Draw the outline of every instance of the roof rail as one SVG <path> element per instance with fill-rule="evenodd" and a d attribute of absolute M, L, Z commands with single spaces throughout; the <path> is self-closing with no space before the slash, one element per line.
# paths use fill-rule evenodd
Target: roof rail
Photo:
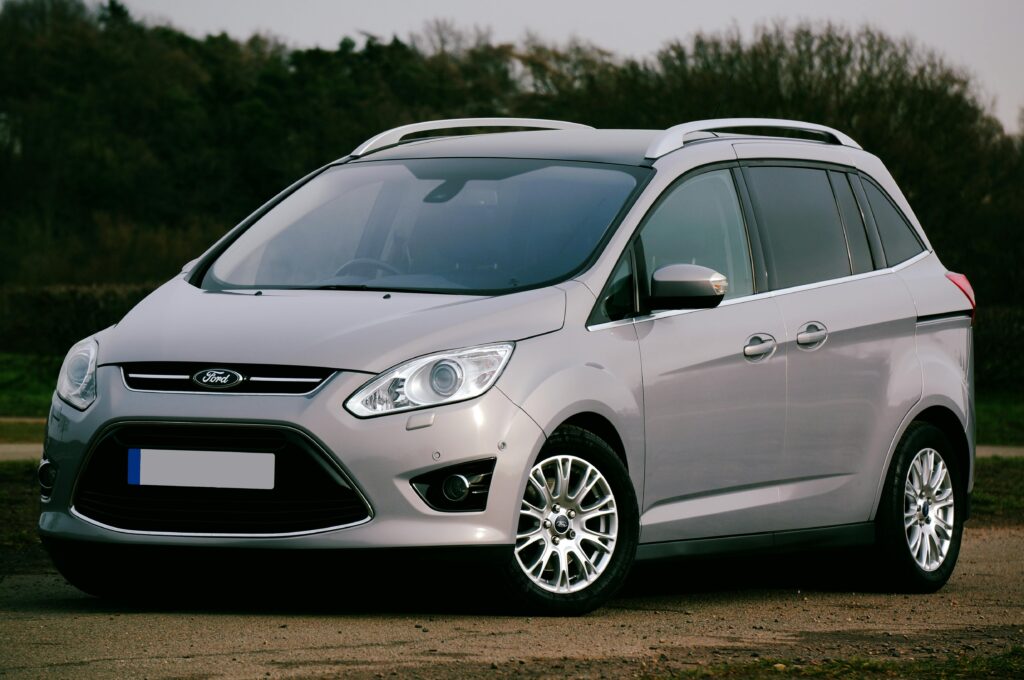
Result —
<path fill-rule="evenodd" d="M 646 152 L 645 157 L 651 159 L 659 158 L 683 146 L 687 135 L 692 133 L 737 128 L 775 128 L 819 133 L 829 137 L 831 143 L 859 149 L 863 148 L 859 144 L 847 135 L 835 129 L 817 124 L 785 119 L 755 118 L 727 118 L 696 121 L 681 124 L 667 129 L 651 143 Z"/>
<path fill-rule="evenodd" d="M 420 132 L 461 128 L 472 128 L 495 127 L 567 130 L 574 129 L 594 129 L 590 126 L 577 123 L 551 120 L 527 118 L 509 118 L 494 117 L 490 118 L 469 118 L 438 120 L 411 124 L 394 128 L 381 133 L 367 140 L 354 150 L 351 155 L 357 157 L 362 156 L 382 148 L 399 144 L 404 137 Z"/>

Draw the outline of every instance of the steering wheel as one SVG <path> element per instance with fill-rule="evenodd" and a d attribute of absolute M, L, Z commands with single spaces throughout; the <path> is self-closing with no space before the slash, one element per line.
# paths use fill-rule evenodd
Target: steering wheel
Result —
<path fill-rule="evenodd" d="M 375 270 L 385 271 L 399 276 L 402 272 L 390 263 L 374 258 L 356 258 L 346 263 L 336 272 L 335 276 L 343 276 L 348 270 L 359 267 L 371 267 Z"/>

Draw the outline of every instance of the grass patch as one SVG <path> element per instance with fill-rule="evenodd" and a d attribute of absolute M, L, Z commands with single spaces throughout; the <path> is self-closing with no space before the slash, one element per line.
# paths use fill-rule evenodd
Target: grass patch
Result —
<path fill-rule="evenodd" d="M 33 461 L 7 461 L 0 464 L 0 548 L 11 549 L 19 549 L 37 544 L 36 525 L 39 515 L 39 490 L 35 475 L 37 463 Z"/>
<path fill-rule="evenodd" d="M 750 678 L 755 679 L 791 677 L 838 679 L 853 678 L 878 678 L 915 680 L 919 678 L 1003 678 L 1024 677 L 1024 649 L 1016 647 L 1002 654 L 990 656 L 952 656 L 941 659 L 928 659 L 908 661 L 851 659 L 847 660 L 832 660 L 820 663 L 798 664 L 786 661 L 766 660 L 750 663 L 716 665 L 682 672 L 672 677 L 683 678 Z"/>
<path fill-rule="evenodd" d="M 0 444 L 15 443 L 36 443 L 41 444 L 45 436 L 45 423 L 41 422 L 0 421 Z"/>
<path fill-rule="evenodd" d="M 7 461 L 0 464 L 0 577 L 6 573 L 39 573 L 53 569 L 36 533 L 36 525 L 39 521 L 39 485 L 36 481 L 36 463 L 29 461 Z"/>
<path fill-rule="evenodd" d="M 976 399 L 976 433 L 978 444 L 1014 446 L 1024 446 L 1024 400 L 1019 395 L 1003 394 L 985 394 Z"/>
<path fill-rule="evenodd" d="M 39 540 L 36 529 L 39 517 L 40 505 L 38 487 L 36 480 L 36 463 L 32 461 L 9 461 L 0 463 L 0 575 L 14 573 L 43 573 L 52 570 L 51 563 Z"/>
<path fill-rule="evenodd" d="M 976 475 L 972 503 L 971 526 L 1003 526 L 1024 524 L 1024 458 L 1008 458 L 994 457 L 977 459 L 975 471 Z"/>
<path fill-rule="evenodd" d="M 0 416 L 35 417 L 45 418 L 48 414 L 51 398 L 62 361 L 61 357 L 45 355 L 35 355 L 0 353 Z"/>

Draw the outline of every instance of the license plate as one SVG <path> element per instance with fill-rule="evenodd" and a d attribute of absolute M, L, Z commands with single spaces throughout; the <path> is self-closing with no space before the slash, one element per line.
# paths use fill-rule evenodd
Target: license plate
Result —
<path fill-rule="evenodd" d="M 272 453 L 235 452 L 130 448 L 128 452 L 128 485 L 248 489 L 274 489 L 275 457 Z"/>

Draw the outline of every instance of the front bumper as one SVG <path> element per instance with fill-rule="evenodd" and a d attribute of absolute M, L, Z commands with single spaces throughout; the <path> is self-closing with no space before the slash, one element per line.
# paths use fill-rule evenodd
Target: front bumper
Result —
<path fill-rule="evenodd" d="M 345 399 L 369 378 L 367 374 L 340 372 L 313 394 L 300 396 L 165 393 L 128 390 L 116 365 L 98 368 L 99 397 L 89 409 L 81 413 L 54 397 L 48 424 L 44 456 L 58 467 L 56 482 L 48 499 L 43 499 L 39 530 L 43 538 L 119 544 L 205 546 L 290 549 L 384 548 L 512 545 L 525 478 L 543 443 L 545 433 L 497 388 L 471 401 L 433 409 L 358 420 L 342 408 Z M 113 424 L 130 422 L 276 425 L 302 431 L 337 463 L 370 506 L 372 518 L 356 526 L 280 536 L 204 535 L 131 531 L 99 524 L 77 513 L 72 506 L 76 482 L 97 435 Z M 496 458 L 486 509 L 481 512 L 454 513 L 432 510 L 413 488 L 409 480 L 431 470 L 485 458 Z M 432 425 L 422 424 L 433 413 Z"/>

